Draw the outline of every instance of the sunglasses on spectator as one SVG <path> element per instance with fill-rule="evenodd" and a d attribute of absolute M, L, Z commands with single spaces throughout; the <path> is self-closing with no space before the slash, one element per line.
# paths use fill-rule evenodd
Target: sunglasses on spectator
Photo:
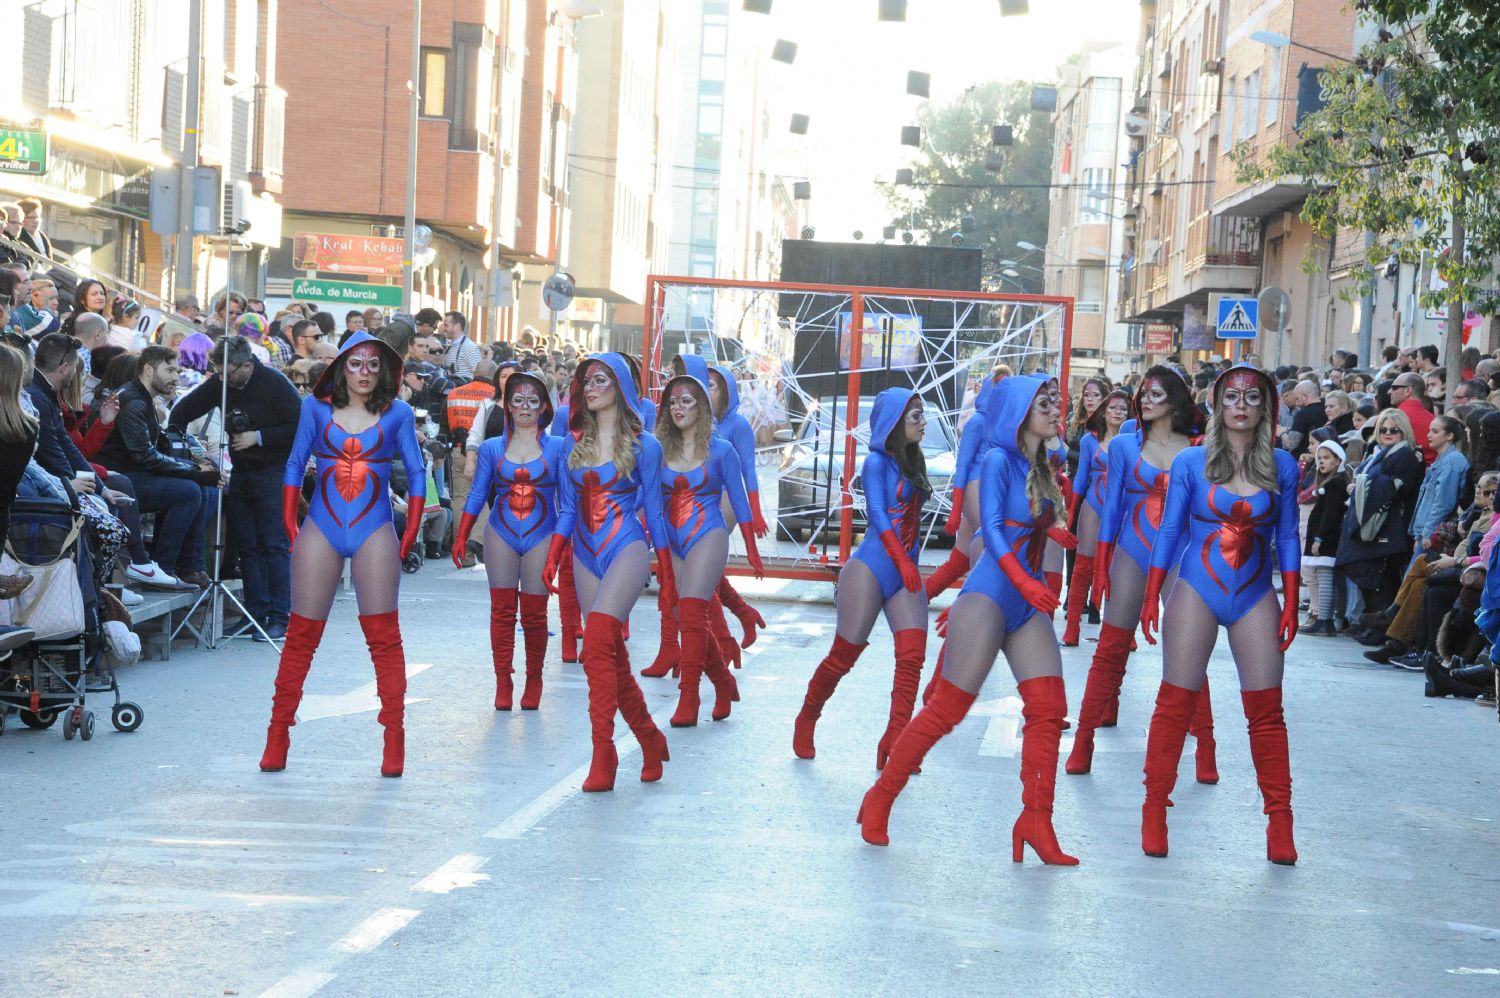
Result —
<path fill-rule="evenodd" d="M 1480 495 L 1488 497 L 1492 497 L 1496 494 L 1497 490 L 1494 486 L 1490 488 L 1480 490 Z"/>
<path fill-rule="evenodd" d="M 1378 432 L 1381 434 L 1400 434 L 1401 432 L 1400 428 L 1392 425 L 1387 424 L 1379 428 Z"/>

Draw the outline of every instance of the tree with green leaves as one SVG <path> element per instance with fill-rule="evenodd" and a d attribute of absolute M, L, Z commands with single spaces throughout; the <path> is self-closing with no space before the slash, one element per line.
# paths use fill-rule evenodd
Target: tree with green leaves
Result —
<path fill-rule="evenodd" d="M 1321 238 L 1332 239 L 1341 227 L 1362 230 L 1375 236 L 1354 273 L 1354 286 L 1345 293 L 1352 299 L 1370 292 L 1378 272 L 1392 256 L 1408 263 L 1433 260 L 1447 287 L 1422 292 L 1423 306 L 1448 310 L 1443 359 L 1456 374 L 1466 307 L 1489 314 L 1500 303 L 1481 293 L 1492 284 L 1493 263 L 1500 248 L 1500 6 L 1492 0 L 1358 0 L 1359 19 L 1371 38 L 1352 60 L 1324 67 L 1321 78 L 1324 106 L 1298 122 L 1299 142 L 1273 148 L 1262 163 L 1237 154 L 1241 180 L 1294 179 L 1309 187 L 1301 215 Z"/>
<path fill-rule="evenodd" d="M 986 273 L 1000 270 L 1000 260 L 1017 255 L 1017 243 L 1023 240 L 1042 245 L 1047 238 L 1053 130 L 1049 114 L 1031 112 L 1031 83 L 994 81 L 972 87 L 951 104 L 924 106 L 917 119 L 922 131 L 922 146 L 913 168 L 913 184 L 891 184 L 883 190 L 893 212 L 893 226 L 925 232 L 934 243 L 945 243 L 949 235 L 962 229 L 964 216 L 973 216 L 972 230 L 964 234 L 964 245 L 982 248 Z M 1003 123 L 1013 127 L 1013 143 L 1008 146 L 992 146 L 991 127 Z M 1041 273 L 1027 270 L 1018 279 L 1028 291 L 1041 291 Z"/>

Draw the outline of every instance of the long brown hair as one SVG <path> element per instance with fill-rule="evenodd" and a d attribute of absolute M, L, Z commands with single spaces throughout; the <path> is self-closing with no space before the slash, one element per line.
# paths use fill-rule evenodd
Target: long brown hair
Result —
<path fill-rule="evenodd" d="M 714 422 L 708 393 L 701 382 L 691 376 L 681 375 L 670 379 L 663 389 L 655 433 L 662 446 L 664 458 L 669 461 L 676 460 L 682 455 L 687 440 L 670 417 L 669 399 L 673 386 L 680 383 L 690 386 L 699 403 L 699 416 L 693 427 L 693 443 L 697 453 L 703 461 L 707 461 L 713 437 Z"/>
<path fill-rule="evenodd" d="M 1262 418 L 1254 433 L 1254 439 L 1243 460 L 1235 453 L 1229 442 L 1222 397 L 1230 373 L 1237 369 L 1232 368 L 1219 377 L 1212 389 L 1213 410 L 1205 438 L 1205 478 L 1216 484 L 1225 484 L 1240 474 L 1254 487 L 1273 494 L 1279 491 L 1275 457 L 1274 429 L 1277 422 L 1277 394 L 1273 384 L 1263 372 L 1254 371 L 1262 385 L 1264 401 Z"/>
<path fill-rule="evenodd" d="M 606 372 L 614 383 L 616 394 L 616 429 L 613 444 L 613 463 L 622 478 L 629 477 L 635 469 L 635 449 L 637 438 L 643 429 L 640 418 L 627 402 L 626 392 L 633 389 L 633 385 L 622 385 L 609 365 L 600 360 L 578 365 L 574 373 L 575 382 L 580 386 L 589 369 L 595 366 Z M 599 465 L 598 418 L 584 403 L 583 391 L 579 390 L 571 394 L 576 403 L 570 401 L 570 422 L 575 419 L 581 424 L 569 458 L 569 467 L 576 469 Z"/>
<path fill-rule="evenodd" d="M 1091 384 L 1097 385 L 1101 391 L 1101 396 L 1107 396 L 1112 388 L 1110 381 L 1101 374 L 1087 378 L 1079 392 L 1078 403 L 1074 408 L 1068 429 L 1069 436 L 1079 436 L 1086 430 L 1090 414 L 1087 412 L 1082 400 L 1084 390 Z M 1101 399 L 1100 408 L 1105 403 Z"/>
<path fill-rule="evenodd" d="M 884 444 L 885 451 L 895 462 L 900 473 L 912 483 L 915 489 L 929 497 L 933 490 L 927 475 L 925 455 L 920 442 L 908 442 L 902 439 L 905 429 L 906 415 L 914 404 L 921 408 L 922 398 L 914 393 L 904 407 L 895 427 L 889 433 Z"/>
<path fill-rule="evenodd" d="M 38 430 L 38 420 L 21 408 L 19 399 L 30 364 L 29 358 L 8 345 L 0 344 L 0 438 L 11 443 L 20 443 L 29 439 L 35 441 Z"/>
<path fill-rule="evenodd" d="M 1049 454 L 1046 439 L 1038 440 L 1035 450 L 1027 455 L 1029 465 L 1026 482 L 1026 492 L 1030 510 L 1033 516 L 1040 514 L 1044 500 L 1051 501 L 1055 510 L 1063 509 L 1063 498 Z M 1024 421 L 1017 431 L 1017 447 L 1022 449 L 1026 427 L 1032 417 L 1032 408 L 1039 396 L 1055 383 L 1055 379 L 1050 382 L 1042 382 L 1028 404 Z"/>

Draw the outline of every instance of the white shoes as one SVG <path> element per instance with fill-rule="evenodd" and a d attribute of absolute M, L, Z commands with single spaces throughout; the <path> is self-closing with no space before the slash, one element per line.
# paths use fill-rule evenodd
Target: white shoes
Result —
<path fill-rule="evenodd" d="M 127 607 L 140 605 L 145 601 L 144 597 L 137 593 L 127 588 L 121 588 L 120 595 L 120 599 L 123 605 Z"/>
<path fill-rule="evenodd" d="M 130 564 L 125 572 L 127 581 L 154 588 L 178 590 L 192 590 L 198 588 L 183 581 L 168 573 L 152 562 L 141 565 Z"/>

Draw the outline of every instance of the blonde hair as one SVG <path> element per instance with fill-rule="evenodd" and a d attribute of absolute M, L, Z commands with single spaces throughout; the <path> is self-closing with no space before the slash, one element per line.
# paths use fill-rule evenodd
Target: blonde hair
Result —
<path fill-rule="evenodd" d="M 1060 488 L 1057 483 L 1045 441 L 1039 441 L 1035 451 L 1029 455 L 1029 467 L 1026 482 L 1026 492 L 1032 516 L 1040 514 L 1044 500 L 1050 500 L 1055 510 L 1063 510 L 1063 499 Z"/>
<path fill-rule="evenodd" d="M 1240 474 L 1253 486 L 1271 494 L 1279 492 L 1273 430 L 1276 422 L 1275 409 L 1276 394 L 1265 377 L 1260 376 L 1263 399 L 1262 418 L 1254 433 L 1254 438 L 1243 460 L 1238 457 L 1229 443 L 1227 429 L 1224 422 L 1224 407 L 1218 385 L 1212 390 L 1215 400 L 1205 439 L 1205 479 L 1218 485 L 1228 482 Z"/>
<path fill-rule="evenodd" d="M 1402 435 L 1404 441 L 1411 447 L 1416 448 L 1415 433 L 1410 420 L 1404 412 L 1394 407 L 1379 411 L 1373 419 L 1374 429 L 1373 433 L 1378 446 L 1378 432 L 1383 422 L 1392 422 L 1397 426 Z"/>
<path fill-rule="evenodd" d="M 5 344 L 0 344 L 0 438 L 8 442 L 18 443 L 35 438 L 38 427 L 38 420 L 21 408 L 19 397 L 30 364 L 29 359 L 19 351 Z"/>
<path fill-rule="evenodd" d="M 713 437 L 714 424 L 710 402 L 700 383 L 689 377 L 673 378 L 668 382 L 667 389 L 679 380 L 690 384 L 698 400 L 700 409 L 699 416 L 693 427 L 694 445 L 701 460 L 707 462 Z M 664 458 L 669 461 L 678 459 L 683 451 L 686 439 L 670 417 L 668 398 L 664 389 L 655 434 L 662 446 Z"/>
<path fill-rule="evenodd" d="M 629 477 L 634 471 L 636 462 L 634 449 L 643 427 L 640 418 L 626 403 L 625 389 L 617 379 L 614 370 L 601 361 L 580 365 L 575 377 L 581 379 L 586 376 L 582 373 L 595 364 L 607 371 L 615 384 L 616 398 L 616 426 L 613 444 L 613 463 L 621 478 Z M 598 421 L 595 414 L 584 405 L 579 414 L 583 425 L 569 457 L 569 467 L 576 469 L 599 465 Z M 578 399 L 582 403 L 582 392 Z"/>

